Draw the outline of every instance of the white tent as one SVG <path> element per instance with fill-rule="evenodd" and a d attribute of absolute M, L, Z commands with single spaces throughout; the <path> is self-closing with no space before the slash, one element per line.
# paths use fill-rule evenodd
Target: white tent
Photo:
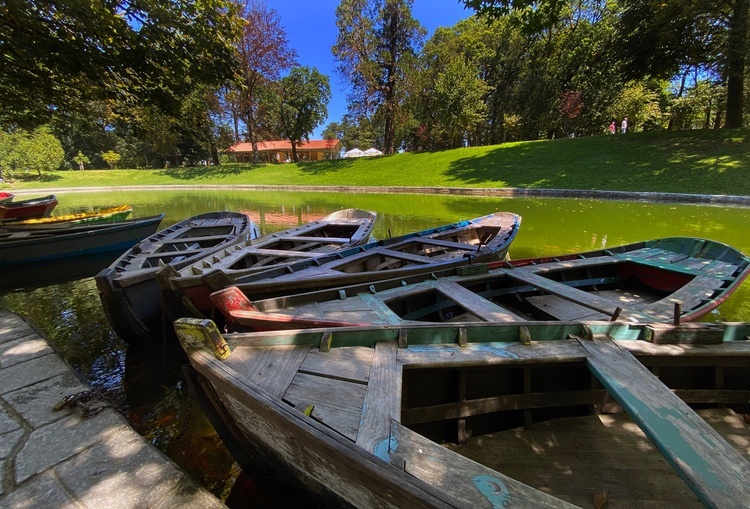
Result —
<path fill-rule="evenodd" d="M 366 155 L 363 151 L 357 148 L 355 148 L 345 152 L 344 157 L 349 158 L 351 158 L 362 157 Z"/>
<path fill-rule="evenodd" d="M 374 148 L 368 148 L 364 153 L 365 156 L 379 156 L 384 154 L 380 151 Z"/>

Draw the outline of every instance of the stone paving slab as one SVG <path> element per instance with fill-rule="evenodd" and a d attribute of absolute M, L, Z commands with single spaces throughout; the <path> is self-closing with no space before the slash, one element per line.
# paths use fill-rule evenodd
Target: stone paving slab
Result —
<path fill-rule="evenodd" d="M 65 396 L 89 389 L 44 338 L 31 326 L 15 314 L 0 309 L 0 509 L 48 508 L 63 509 L 109 509 L 226 508 L 223 503 L 197 484 L 175 464 L 134 431 L 118 412 L 110 408 L 84 420 L 79 409 L 64 408 L 55 412 L 52 407 Z M 99 406 L 100 402 L 91 399 L 92 406 Z"/>

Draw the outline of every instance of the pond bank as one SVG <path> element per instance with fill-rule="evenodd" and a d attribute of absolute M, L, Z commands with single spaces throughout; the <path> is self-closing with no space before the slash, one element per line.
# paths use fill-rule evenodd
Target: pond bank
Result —
<path fill-rule="evenodd" d="M 126 190 L 162 190 L 217 189 L 229 188 L 239 190 L 251 190 L 268 191 L 277 190 L 352 193 L 393 193 L 416 194 L 448 194 L 470 196 L 579 198 L 700 204 L 735 205 L 750 207 L 750 196 L 729 195 L 693 194 L 655 192 L 612 191 L 606 190 L 545 189 L 531 188 L 464 188 L 442 187 L 401 187 L 395 186 L 373 187 L 341 186 L 288 186 L 266 185 L 186 185 L 141 186 L 71 187 L 9 190 L 15 194 L 21 195 L 34 194 L 46 194 L 58 192 L 88 192 Z"/>
<path fill-rule="evenodd" d="M 38 331 L 17 315 L 0 308 L 0 480 L 0 506 L 11 508 L 42 507 L 104 507 L 168 509 L 173 507 L 200 508 L 224 508 L 224 504 L 193 481 L 170 460 L 134 431 L 116 410 L 105 406 L 107 402 L 91 398 L 84 406 L 68 407 L 55 411 L 53 407 L 66 396 L 81 394 L 85 398 L 90 387 L 80 381 L 73 370 Z M 81 416 L 86 407 L 98 413 L 87 418 Z"/>

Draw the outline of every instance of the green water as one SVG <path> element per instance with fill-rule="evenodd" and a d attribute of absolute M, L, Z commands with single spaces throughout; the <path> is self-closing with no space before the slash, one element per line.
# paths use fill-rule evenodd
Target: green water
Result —
<path fill-rule="evenodd" d="M 750 213 L 747 208 L 548 198 L 492 198 L 436 195 L 349 194 L 345 193 L 229 190 L 195 190 L 187 191 L 57 192 L 59 203 L 54 215 L 130 203 L 134 208 L 133 218 L 166 212 L 162 227 L 199 213 L 217 210 L 243 210 L 255 218 L 264 234 L 306 222 L 341 208 L 357 207 L 379 213 L 373 237 L 381 238 L 501 211 L 509 211 L 522 215 L 522 228 L 509 252 L 512 259 L 590 250 L 661 237 L 681 236 L 702 237 L 723 242 L 750 254 L 750 237 L 747 233 Z M 180 375 L 178 353 L 158 344 L 152 350 L 128 349 L 109 328 L 92 278 L 86 278 L 36 289 L 23 289 L 0 295 L 0 306 L 21 314 L 43 331 L 76 369 L 120 406 L 134 427 L 213 492 L 226 495 L 235 476 L 232 463 L 201 414 L 189 406 L 186 389 Z M 750 321 L 750 281 L 746 283 L 706 320 Z"/>

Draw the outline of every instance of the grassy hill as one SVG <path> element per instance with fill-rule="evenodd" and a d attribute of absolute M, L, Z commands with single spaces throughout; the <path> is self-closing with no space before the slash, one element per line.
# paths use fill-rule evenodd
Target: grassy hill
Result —
<path fill-rule="evenodd" d="M 310 163 L 262 165 L 232 164 L 222 166 L 155 170 L 74 170 L 49 173 L 42 178 L 14 182 L 9 189 L 138 185 L 280 185 L 307 186 L 397 186 L 499 188 L 503 187 L 668 192 L 702 194 L 750 195 L 750 129 L 732 130 L 701 130 L 670 132 L 633 133 L 571 139 L 511 143 L 495 146 L 475 147 L 428 153 L 407 153 L 377 158 L 348 159 Z"/>

